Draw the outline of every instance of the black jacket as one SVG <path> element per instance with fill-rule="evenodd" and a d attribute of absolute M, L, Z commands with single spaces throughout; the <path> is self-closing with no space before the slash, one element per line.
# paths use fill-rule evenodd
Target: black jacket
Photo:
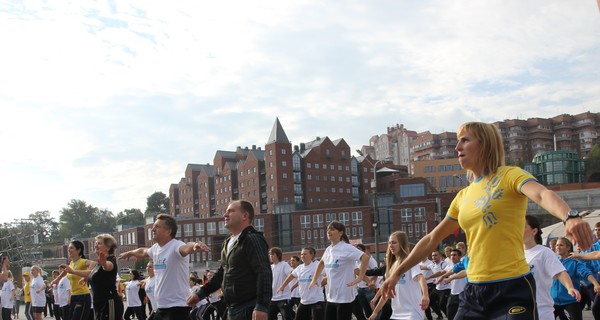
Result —
<path fill-rule="evenodd" d="M 236 243 L 233 247 L 229 255 L 225 255 L 228 242 L 232 235 L 229 235 L 224 242 L 221 257 L 221 266 L 216 272 L 214 277 L 197 292 L 196 294 L 202 299 L 220 288 L 222 289 L 224 300 L 228 306 L 234 306 L 256 300 L 256 310 L 267 312 L 272 296 L 272 272 L 268 255 L 268 246 L 266 241 L 262 234 L 256 231 L 251 225 L 242 231 Z"/>

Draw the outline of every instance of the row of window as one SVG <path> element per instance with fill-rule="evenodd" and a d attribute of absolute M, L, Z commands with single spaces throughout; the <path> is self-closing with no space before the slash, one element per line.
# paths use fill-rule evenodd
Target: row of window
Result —
<path fill-rule="evenodd" d="M 176 238 L 182 238 L 182 228 L 183 230 L 183 236 L 186 237 L 198 236 L 211 235 L 226 235 L 230 232 L 226 228 L 223 221 L 215 221 L 211 222 L 190 223 L 179 225 L 176 236 Z M 264 218 L 256 218 L 253 223 L 254 227 L 258 231 L 264 231 Z M 153 239 L 150 227 L 147 231 L 148 240 Z M 123 235 L 120 236 L 121 245 L 123 244 L 122 240 Z M 135 234 L 132 240 L 128 241 L 135 241 Z"/>
<path fill-rule="evenodd" d="M 326 164 L 322 164 L 322 165 L 318 163 L 314 163 L 314 168 L 317 169 L 331 170 L 335 170 L 336 168 L 336 166 L 334 164 L 330 164 L 329 166 Z M 338 171 L 342 171 L 342 170 L 346 171 L 350 171 L 350 166 L 346 165 L 347 166 L 337 165 L 337 169 Z M 313 168 L 313 163 L 307 162 L 305 166 L 309 169 Z"/>
<path fill-rule="evenodd" d="M 319 230 L 301 230 L 300 233 L 301 244 L 310 243 L 315 241 L 319 241 L 320 243 L 325 242 L 325 232 L 324 228 Z M 363 237 L 364 233 L 364 230 L 362 226 L 358 227 L 352 227 L 347 229 L 348 234 L 347 235 L 352 238 Z"/>
<path fill-rule="evenodd" d="M 422 233 L 422 235 L 426 235 L 427 233 L 427 224 L 425 223 L 417 223 L 413 224 L 403 224 L 402 227 L 402 231 L 408 234 L 409 237 L 413 237 L 413 233 L 415 237 L 420 237 Z"/>
<path fill-rule="evenodd" d="M 417 207 L 415 208 L 404 208 L 400 209 L 401 215 L 401 222 L 412 222 L 413 220 L 413 214 L 414 216 L 414 221 L 425 221 L 426 212 L 424 207 Z"/>

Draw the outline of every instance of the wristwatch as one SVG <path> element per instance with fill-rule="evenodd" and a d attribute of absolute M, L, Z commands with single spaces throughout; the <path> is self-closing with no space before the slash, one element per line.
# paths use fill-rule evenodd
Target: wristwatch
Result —
<path fill-rule="evenodd" d="M 572 218 L 579 218 L 580 216 L 578 211 L 574 210 L 569 210 L 566 215 L 564 219 L 563 217 L 563 224 L 566 224 L 566 221 Z"/>

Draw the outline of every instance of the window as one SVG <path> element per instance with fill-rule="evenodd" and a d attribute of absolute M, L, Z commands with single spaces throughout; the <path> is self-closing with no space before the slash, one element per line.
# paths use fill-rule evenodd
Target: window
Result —
<path fill-rule="evenodd" d="M 363 221 L 363 216 L 361 211 L 356 211 L 352 212 L 352 224 L 355 225 L 362 225 Z"/>
<path fill-rule="evenodd" d="M 207 234 L 210 235 L 216 235 L 216 223 L 214 222 L 207 222 Z"/>
<path fill-rule="evenodd" d="M 254 222 L 254 226 L 256 230 L 260 232 L 264 232 L 264 218 L 259 218 L 261 219 L 255 219 Z"/>
<path fill-rule="evenodd" d="M 425 196 L 425 185 L 421 183 L 422 184 L 409 184 L 401 185 L 400 188 L 400 196 L 401 198 L 408 197 L 412 197 Z"/>
<path fill-rule="evenodd" d="M 312 164 L 309 162 L 306 164 L 307 168 L 312 168 Z"/>
<path fill-rule="evenodd" d="M 401 211 L 401 222 L 410 222 L 412 219 L 412 209 L 410 208 L 402 208 Z"/>
<path fill-rule="evenodd" d="M 282 167 L 286 167 L 287 165 L 287 161 L 282 161 L 281 165 L 282 163 Z"/>
<path fill-rule="evenodd" d="M 300 218 L 300 223 L 301 229 L 306 229 L 310 228 L 310 216 L 308 215 L 301 215 Z"/>
<path fill-rule="evenodd" d="M 285 149 L 281 149 L 281 154 L 285 154 L 283 155 L 287 154 L 287 150 Z"/>
<path fill-rule="evenodd" d="M 228 234 L 228 230 L 226 229 L 224 221 L 219 221 L 218 224 L 218 229 L 219 227 L 218 232 L 220 234 Z"/>
<path fill-rule="evenodd" d="M 199 236 L 203 236 L 204 234 L 204 223 L 196 223 L 196 235 Z"/>
<path fill-rule="evenodd" d="M 323 216 L 322 214 L 318 214 L 313 216 L 313 222 L 314 228 L 323 228 Z M 316 239 L 316 236 L 315 237 Z"/>
<path fill-rule="evenodd" d="M 349 218 L 349 213 L 347 212 L 342 212 L 340 213 L 339 214 L 339 222 L 340 222 L 345 225 L 343 226 L 348 226 Z"/>
<path fill-rule="evenodd" d="M 425 221 L 425 208 L 423 207 L 416 207 L 418 208 L 414 208 L 415 221 Z"/>
<path fill-rule="evenodd" d="M 287 173 L 283 173 L 282 175 L 283 179 L 287 179 L 288 176 Z"/>
<path fill-rule="evenodd" d="M 189 237 L 193 236 L 193 224 L 184 224 L 184 235 L 185 237 Z"/>
<path fill-rule="evenodd" d="M 326 222 L 327 224 L 331 223 L 331 222 L 336 220 L 336 213 L 326 213 Z"/>
<path fill-rule="evenodd" d="M 320 164 L 319 163 L 315 163 L 315 168 L 318 169 L 320 168 Z"/>

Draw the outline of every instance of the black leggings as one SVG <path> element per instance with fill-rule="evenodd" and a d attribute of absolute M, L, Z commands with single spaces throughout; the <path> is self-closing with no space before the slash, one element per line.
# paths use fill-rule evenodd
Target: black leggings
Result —
<path fill-rule="evenodd" d="M 317 303 L 305 305 L 300 303 L 296 311 L 295 320 L 324 320 L 325 308 L 325 302 L 317 302 Z"/>
<path fill-rule="evenodd" d="M 348 303 L 335 303 L 327 302 L 325 310 L 325 319 L 330 320 L 351 320 L 352 316 L 352 302 Z"/>
<path fill-rule="evenodd" d="M 579 303 L 579 302 L 569 304 L 565 305 L 558 306 L 560 305 L 554 305 L 554 315 L 559 317 L 559 319 L 566 319 L 566 316 L 564 314 L 565 309 L 569 315 L 569 319 L 572 320 L 581 320 L 583 319 L 581 307 Z"/>
<path fill-rule="evenodd" d="M 126 320 L 130 320 L 131 315 L 135 314 L 137 319 L 140 320 L 146 320 L 145 309 L 143 306 L 139 306 L 135 307 L 127 307 L 127 308 L 124 315 L 124 319 Z"/>

